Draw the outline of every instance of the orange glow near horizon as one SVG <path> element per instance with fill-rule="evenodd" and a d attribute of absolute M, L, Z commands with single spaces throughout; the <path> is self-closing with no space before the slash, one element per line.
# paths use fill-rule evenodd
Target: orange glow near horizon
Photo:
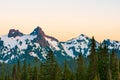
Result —
<path fill-rule="evenodd" d="M 87 0 L 83 1 L 79 0 L 57 0 L 59 1 L 53 0 L 53 2 L 48 0 L 30 0 L 32 1 L 26 0 L 27 1 L 23 0 L 18 1 L 14 0 L 13 1 L 5 0 L 3 1 L 0 1 L 0 35 L 4 35 L 8 33 L 9 29 L 17 29 L 24 33 L 24 34 L 28 34 L 33 31 L 36 26 L 40 26 L 46 34 L 54 37 L 61 41 L 65 41 L 79 36 L 80 34 L 84 34 L 88 36 L 89 37 L 95 36 L 96 40 L 100 41 L 99 42 L 104 40 L 105 39 L 117 40 L 120 41 L 120 36 L 119 38 L 120 30 L 119 32 L 120 28 L 120 1 L 118 0 L 114 1 L 108 0 Z"/>

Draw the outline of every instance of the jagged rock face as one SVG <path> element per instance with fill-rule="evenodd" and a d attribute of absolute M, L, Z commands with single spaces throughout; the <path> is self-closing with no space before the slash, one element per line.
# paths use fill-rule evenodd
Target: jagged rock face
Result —
<path fill-rule="evenodd" d="M 46 37 L 57 42 L 59 42 L 56 38 L 46 35 Z"/>
<path fill-rule="evenodd" d="M 37 25 L 37 29 L 36 27 L 33 32 L 29 34 L 32 35 L 37 35 L 43 37 L 45 36 L 45 34 L 42 29 L 38 26 Z"/>
<path fill-rule="evenodd" d="M 32 41 L 38 43 L 43 47 L 48 47 L 49 45 L 47 41 L 46 41 L 44 37 L 38 36 Z"/>
<path fill-rule="evenodd" d="M 45 36 L 46 36 L 42 29 L 38 26 L 39 27 L 35 28 L 33 32 L 29 34 L 32 35 L 36 35 L 37 36 L 33 41 L 38 43 L 42 46 L 44 47 L 48 47 L 49 45 L 47 41 L 45 40 Z"/>
<path fill-rule="evenodd" d="M 42 46 L 44 47 L 48 47 L 49 45 L 48 41 L 46 41 L 45 37 L 50 38 L 48 39 L 54 40 L 58 42 L 58 40 L 53 37 L 46 35 L 42 29 L 38 26 L 39 27 L 35 28 L 33 32 L 29 34 L 32 35 L 36 35 L 37 36 L 33 41 L 38 43 Z"/>
<path fill-rule="evenodd" d="M 9 29 L 8 37 L 14 37 L 14 38 L 18 36 L 23 36 L 23 32 L 22 34 L 19 30 L 11 29 L 10 31 Z"/>

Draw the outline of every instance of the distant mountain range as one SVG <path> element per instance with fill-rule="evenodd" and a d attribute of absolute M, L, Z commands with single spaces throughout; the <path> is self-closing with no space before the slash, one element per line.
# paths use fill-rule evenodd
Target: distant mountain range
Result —
<path fill-rule="evenodd" d="M 45 61 L 49 50 L 52 50 L 55 56 L 57 61 L 61 63 L 62 61 L 63 63 L 65 59 L 70 60 L 76 59 L 81 52 L 85 57 L 88 55 L 89 55 L 90 47 L 90 42 L 91 38 L 87 37 L 86 35 L 82 34 L 75 38 L 69 40 L 65 42 L 61 42 L 55 38 L 50 36 L 46 35 L 42 29 L 39 26 L 33 30 L 34 31 L 29 34 L 25 34 L 19 31 L 20 30 L 11 29 L 7 35 L 1 36 L 0 37 L 0 62 L 8 63 L 11 64 L 16 63 L 19 59 L 19 61 L 23 61 L 26 60 L 28 62 L 32 62 L 35 58 L 41 61 Z M 118 41 L 116 41 L 107 39 L 102 42 L 102 43 L 106 43 L 110 53 L 112 49 L 115 49 L 119 55 L 120 53 L 120 42 Z M 99 44 L 96 40 L 96 45 L 98 48 Z"/>

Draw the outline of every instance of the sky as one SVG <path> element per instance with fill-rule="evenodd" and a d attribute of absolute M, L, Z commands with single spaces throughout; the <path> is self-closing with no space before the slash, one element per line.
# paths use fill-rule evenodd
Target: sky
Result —
<path fill-rule="evenodd" d="M 96 40 L 100 41 L 99 42 L 104 40 L 105 39 L 109 39 L 116 40 L 120 41 L 120 0 L 0 0 L 0 35 L 3 35 L 8 33 L 9 29 L 18 29 L 22 32 L 26 34 L 28 34 L 33 31 L 34 28 L 36 28 L 36 26 L 40 26 L 46 34 L 53 36 L 59 40 L 61 41 L 65 41 L 78 36 L 81 34 L 84 34 L 90 37 L 94 36 Z"/>

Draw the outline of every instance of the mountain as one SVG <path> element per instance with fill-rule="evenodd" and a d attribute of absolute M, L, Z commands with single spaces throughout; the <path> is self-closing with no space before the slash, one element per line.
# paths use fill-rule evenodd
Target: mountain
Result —
<path fill-rule="evenodd" d="M 18 30 L 12 29 L 8 31 L 10 32 L 6 35 L 2 36 L 0 36 L 0 62 L 2 62 L 10 64 L 16 63 L 18 60 L 22 62 L 22 61 L 26 60 L 29 64 L 30 63 L 36 59 L 40 61 L 45 61 L 49 50 L 52 50 L 56 58 L 56 59 L 59 63 L 63 63 L 65 59 L 69 60 L 70 61 L 76 59 L 81 52 L 85 57 L 89 55 L 90 47 L 91 43 L 90 45 L 91 38 L 87 37 L 86 35 L 82 34 L 75 38 L 69 40 L 65 42 L 61 42 L 55 38 L 50 36 L 46 35 L 42 29 L 38 26 L 29 34 L 24 34 Z M 114 41 L 107 39 L 108 40 L 104 40 L 103 43 L 106 43 L 108 48 L 110 52 L 112 49 L 116 49 L 119 55 L 120 53 L 120 42 L 118 41 Z M 99 44 L 96 40 L 96 44 L 98 48 Z"/>
<path fill-rule="evenodd" d="M 105 43 L 107 46 L 109 50 L 110 53 L 113 49 L 114 49 L 120 57 L 120 41 L 113 40 L 107 39 L 103 41 L 103 45 Z"/>

